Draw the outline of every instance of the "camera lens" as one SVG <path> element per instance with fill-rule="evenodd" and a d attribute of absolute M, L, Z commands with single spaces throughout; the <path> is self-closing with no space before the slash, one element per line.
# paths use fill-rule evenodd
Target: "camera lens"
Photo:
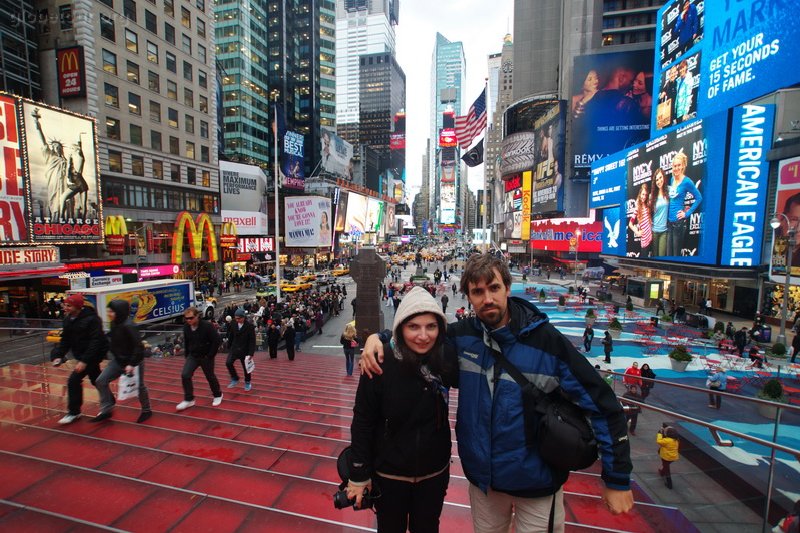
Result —
<path fill-rule="evenodd" d="M 336 492 L 333 496 L 333 501 L 335 509 L 343 509 L 350 506 L 354 505 L 355 501 L 354 499 L 348 499 L 346 491 L 342 490 Z"/>

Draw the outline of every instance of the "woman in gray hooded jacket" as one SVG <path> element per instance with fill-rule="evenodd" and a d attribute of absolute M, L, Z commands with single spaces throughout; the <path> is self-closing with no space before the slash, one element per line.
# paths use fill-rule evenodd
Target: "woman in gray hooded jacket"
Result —
<path fill-rule="evenodd" d="M 130 312 L 130 303 L 124 300 L 116 299 L 108 303 L 107 312 L 111 328 L 108 334 L 110 345 L 111 359 L 101 374 L 97 379 L 95 384 L 100 396 L 100 412 L 90 421 L 98 422 L 111 418 L 115 400 L 110 389 L 110 383 L 118 378 L 124 373 L 130 375 L 138 368 L 138 396 L 142 411 L 136 422 L 144 422 L 152 416 L 149 394 L 144 382 L 144 346 L 139 333 L 129 318 Z"/>

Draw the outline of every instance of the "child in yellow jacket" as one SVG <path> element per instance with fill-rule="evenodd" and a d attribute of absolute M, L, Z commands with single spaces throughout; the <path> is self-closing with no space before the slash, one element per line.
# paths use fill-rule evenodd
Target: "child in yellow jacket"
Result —
<path fill-rule="evenodd" d="M 664 424 L 662 428 L 657 434 L 657 443 L 659 446 L 659 455 L 661 459 L 662 465 L 658 473 L 665 478 L 665 484 L 669 489 L 673 489 L 670 469 L 671 463 L 679 459 L 679 443 L 676 430 L 673 428 Z"/>

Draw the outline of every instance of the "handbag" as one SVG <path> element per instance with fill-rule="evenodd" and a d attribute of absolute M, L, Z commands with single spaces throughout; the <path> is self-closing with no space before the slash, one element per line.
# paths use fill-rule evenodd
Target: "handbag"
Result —
<path fill-rule="evenodd" d="M 123 401 L 132 398 L 138 397 L 139 391 L 139 367 L 137 366 L 131 374 L 122 374 L 119 379 L 117 394 L 117 401 Z"/>
<path fill-rule="evenodd" d="M 493 351 L 494 357 L 522 389 L 523 412 L 525 424 L 526 440 L 529 446 L 537 446 L 541 458 L 554 469 L 565 471 L 586 469 L 598 459 L 598 445 L 593 431 L 582 409 L 564 396 L 560 388 L 547 394 L 527 380 L 521 372 L 498 351 Z"/>
<path fill-rule="evenodd" d="M 350 347 L 352 348 L 356 348 L 359 346 L 358 342 L 354 339 L 350 341 Z"/>

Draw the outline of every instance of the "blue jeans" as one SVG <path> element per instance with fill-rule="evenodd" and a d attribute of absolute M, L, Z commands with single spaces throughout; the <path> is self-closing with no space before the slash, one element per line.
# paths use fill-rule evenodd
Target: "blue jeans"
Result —
<path fill-rule="evenodd" d="M 296 331 L 295 338 L 295 343 L 294 341 L 296 351 L 300 350 L 301 344 L 303 341 L 305 336 L 305 332 L 303 331 Z"/>
<path fill-rule="evenodd" d="M 348 376 L 352 376 L 354 365 L 354 361 L 355 349 L 344 349 L 344 352 L 346 360 L 346 372 Z"/>

